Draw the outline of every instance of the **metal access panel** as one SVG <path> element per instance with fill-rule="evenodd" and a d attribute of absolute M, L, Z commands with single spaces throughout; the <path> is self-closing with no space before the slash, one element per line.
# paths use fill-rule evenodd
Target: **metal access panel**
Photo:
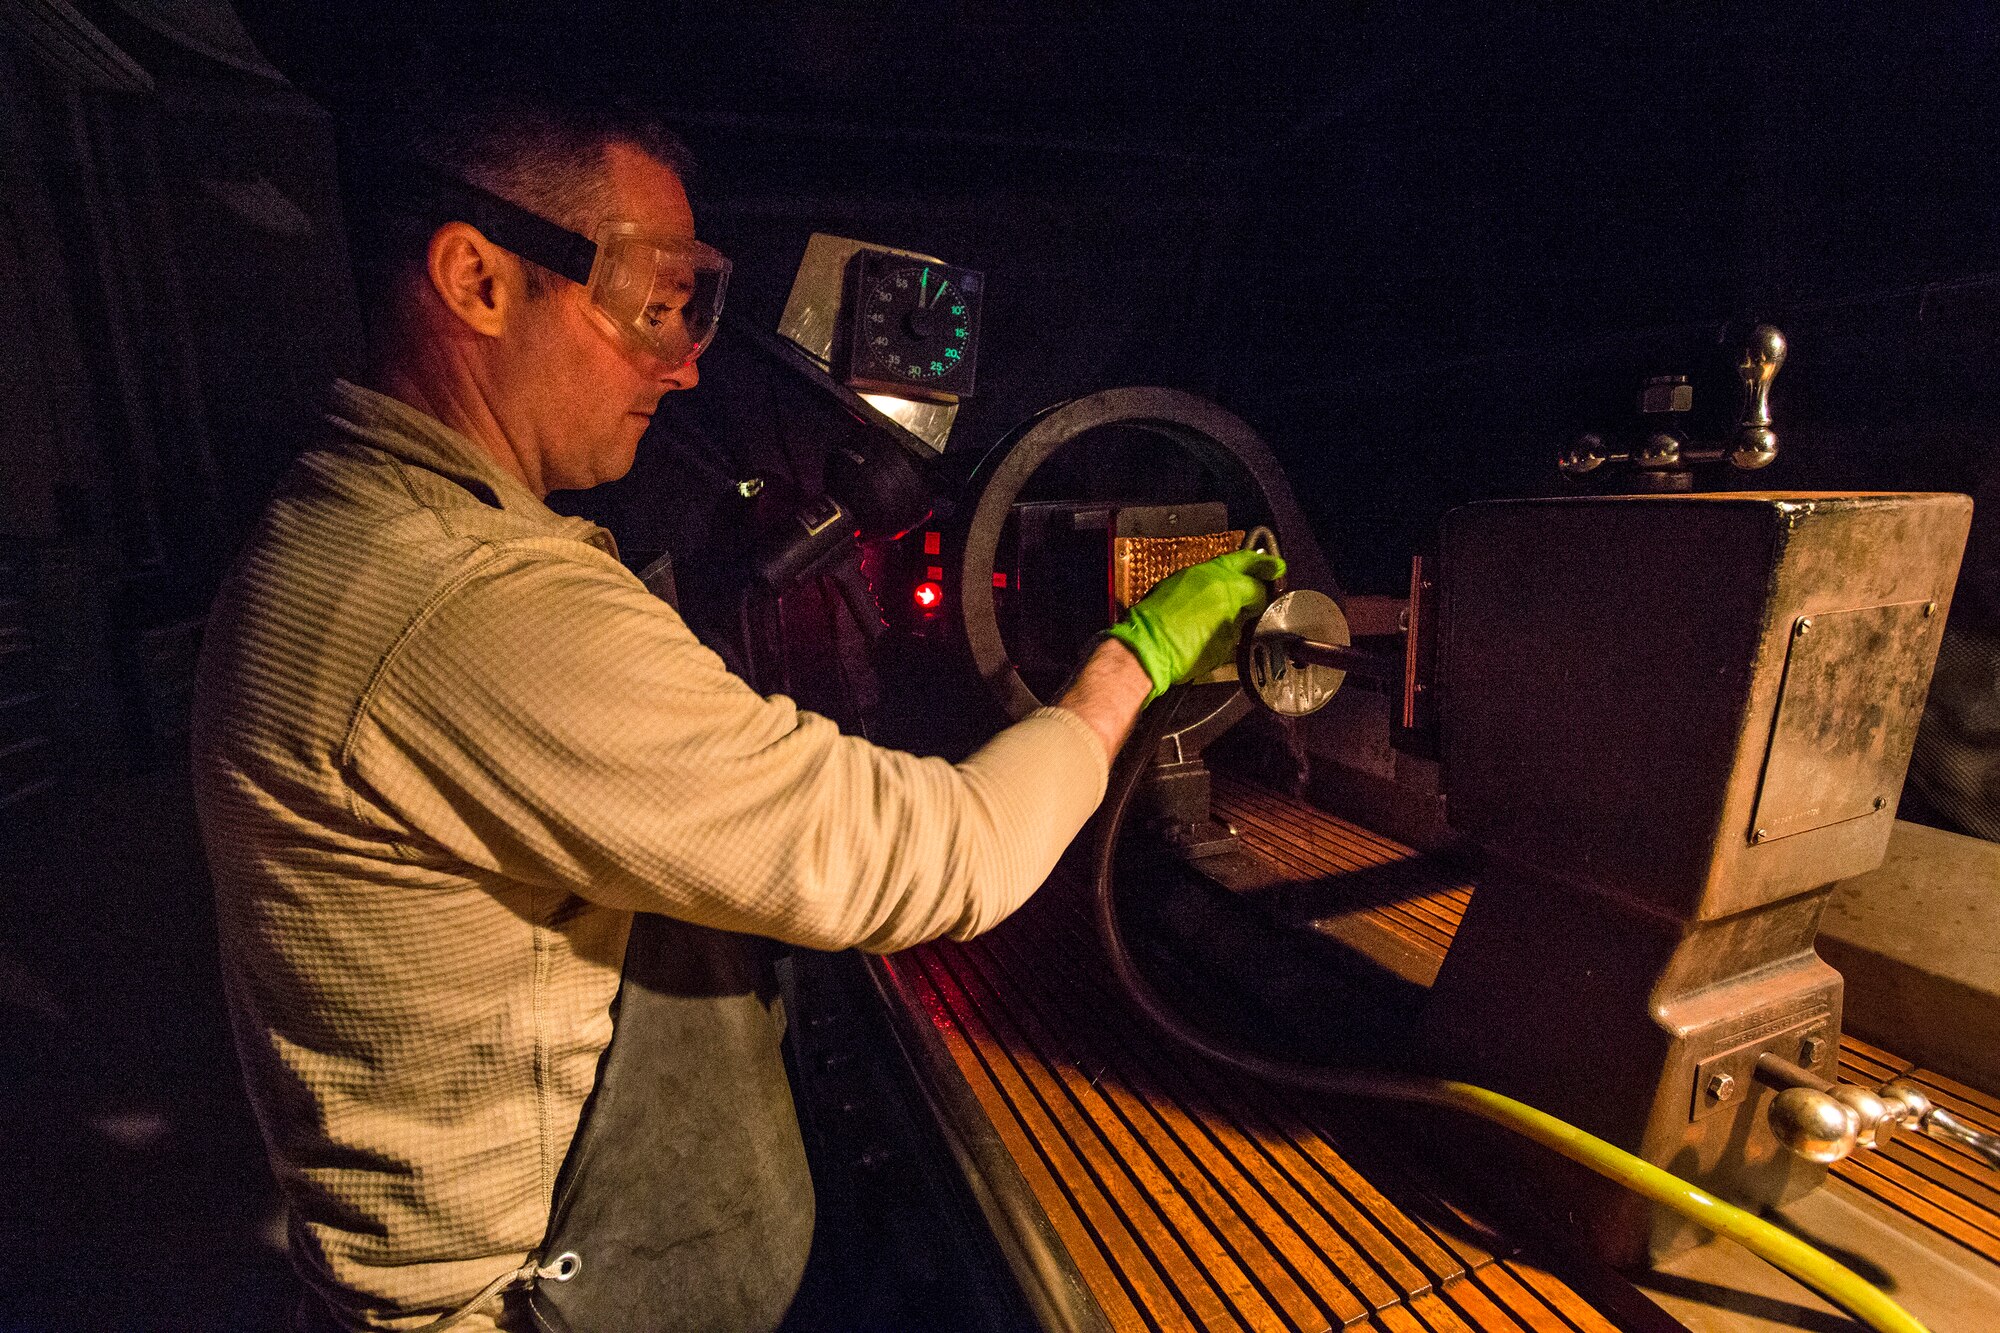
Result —
<path fill-rule="evenodd" d="M 1937 601 L 1925 600 L 1800 616 L 1794 621 L 1773 731 L 1750 835 L 1754 842 L 1775 840 L 1875 813 L 1893 804 L 1908 765 L 1942 617 Z"/>
<path fill-rule="evenodd" d="M 1717 919 L 1870 869 L 1882 855 L 1969 523 L 1970 501 L 1960 495 L 1744 493 L 1501 501 L 1454 510 L 1446 519 L 1438 692 L 1448 821 L 1488 850 L 1682 920 Z M 1794 636 L 1801 619 L 1826 624 L 1826 640 Z"/>

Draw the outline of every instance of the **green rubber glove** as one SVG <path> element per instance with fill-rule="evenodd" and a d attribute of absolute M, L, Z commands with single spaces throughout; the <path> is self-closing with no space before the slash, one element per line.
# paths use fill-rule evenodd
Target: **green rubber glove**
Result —
<path fill-rule="evenodd" d="M 1173 573 L 1150 590 L 1108 634 L 1131 649 L 1154 683 L 1145 703 L 1149 704 L 1172 686 L 1203 676 L 1233 658 L 1242 622 L 1262 612 L 1269 598 L 1269 582 L 1283 576 L 1286 564 L 1280 557 L 1243 549 Z"/>

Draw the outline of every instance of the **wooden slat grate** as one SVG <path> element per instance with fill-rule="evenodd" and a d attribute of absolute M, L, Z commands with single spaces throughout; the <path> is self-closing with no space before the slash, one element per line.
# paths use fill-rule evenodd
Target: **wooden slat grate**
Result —
<path fill-rule="evenodd" d="M 1884 1150 L 1858 1153 L 1832 1167 L 1836 1174 L 1890 1207 L 2000 1264 L 2000 1193 L 1993 1170 L 1958 1146 L 1901 1134 Z M 1939 1106 L 1975 1128 L 2000 1134 L 2000 1101 L 1855 1038 L 1843 1036 L 1840 1063 L 1843 1080 L 1874 1085 L 1895 1077 L 1915 1082 Z"/>
<path fill-rule="evenodd" d="M 1396 1333 L 1600 1333 L 1615 1327 L 1559 1279 L 1471 1229 L 1391 1167 L 1357 1164 L 1318 1109 L 1283 1091 L 1244 1086 L 1185 1056 L 1141 1025 L 1110 985 L 1076 886 L 1057 883 L 1001 928 L 967 945 L 930 945 L 879 961 L 892 993 L 941 1041 L 1111 1327 L 1118 1330 L 1371 1328 Z"/>
<path fill-rule="evenodd" d="M 1385 1333 L 1609 1333 L 1619 1327 L 1565 1282 L 1353 1142 L 1308 1098 L 1230 1079 L 1169 1045 L 1134 1016 L 1110 983 L 1077 886 L 1055 882 L 1001 928 L 969 944 L 924 946 L 877 962 L 889 993 L 959 1073 L 1111 1329 L 1132 1331 L 1369 1329 Z M 1365 899 L 1354 908 L 1404 943 L 1442 959 L 1473 892 L 1403 845 L 1292 799 L 1218 776 L 1215 809 L 1240 830 L 1245 847 L 1317 894 L 1342 875 L 1367 870 Z M 2000 1261 L 2000 1192 L 1967 1154 L 1926 1139 L 1837 1165 L 1836 1172 L 1880 1201 L 1985 1256 Z M 2000 1132 L 2000 1102 L 1849 1037 L 1841 1049 L 1843 1076 L 1862 1083 L 1910 1077 L 1966 1122 Z"/>

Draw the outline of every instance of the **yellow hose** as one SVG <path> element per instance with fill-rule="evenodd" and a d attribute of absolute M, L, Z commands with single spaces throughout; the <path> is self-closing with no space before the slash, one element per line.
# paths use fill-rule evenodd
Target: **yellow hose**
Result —
<path fill-rule="evenodd" d="M 1926 1327 L 1873 1284 L 1786 1231 L 1691 1184 L 1661 1168 L 1531 1106 L 1485 1088 L 1443 1080 L 1434 1080 L 1440 1101 L 1510 1129 L 1691 1220 L 1706 1229 L 1728 1237 L 1822 1295 L 1880 1333 L 1927 1333 Z"/>

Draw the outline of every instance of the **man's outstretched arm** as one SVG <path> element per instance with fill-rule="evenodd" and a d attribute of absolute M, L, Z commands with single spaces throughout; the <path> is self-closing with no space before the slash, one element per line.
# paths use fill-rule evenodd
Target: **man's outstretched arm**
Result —
<path fill-rule="evenodd" d="M 1055 706 L 1076 714 L 1092 728 L 1104 746 L 1107 759 L 1114 757 L 1128 736 L 1152 689 L 1152 680 L 1133 652 L 1124 643 L 1108 638 L 1099 642 Z"/>

